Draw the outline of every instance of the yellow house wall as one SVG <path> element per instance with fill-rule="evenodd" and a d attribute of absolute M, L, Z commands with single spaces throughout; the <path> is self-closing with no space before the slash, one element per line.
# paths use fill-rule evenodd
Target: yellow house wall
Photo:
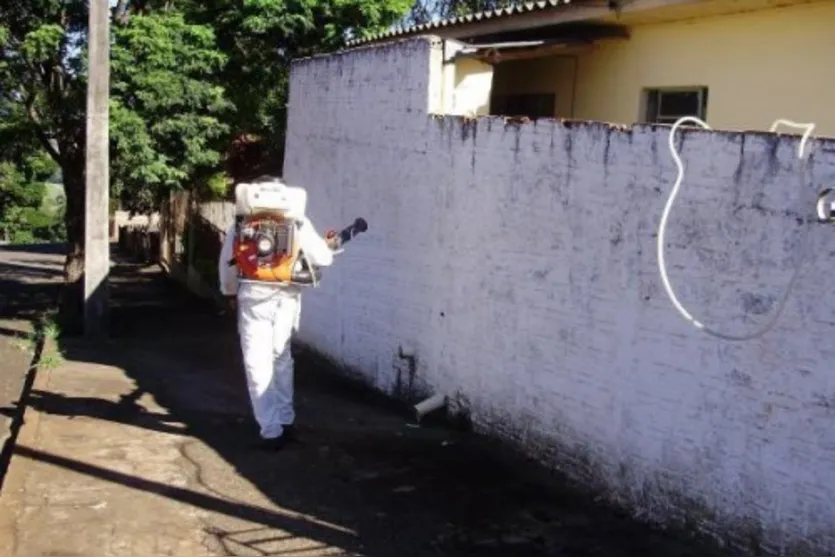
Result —
<path fill-rule="evenodd" d="M 464 58 L 457 61 L 449 66 L 454 67 L 454 86 L 452 96 L 452 103 L 453 109 L 451 113 L 470 116 L 481 116 L 489 114 L 491 85 L 493 77 L 493 66 L 476 60 Z"/>
<path fill-rule="evenodd" d="M 578 56 L 576 95 L 573 113 L 565 103 L 573 81 L 574 68 L 570 59 L 549 59 L 512 63 L 496 68 L 494 90 L 512 88 L 516 93 L 533 92 L 550 84 L 559 99 L 555 115 L 580 119 L 602 120 L 627 124 L 642 120 L 643 89 L 657 87 L 705 86 L 709 88 L 706 120 L 715 129 L 742 130 L 765 130 L 777 118 L 817 122 L 816 134 L 835 136 L 835 111 L 832 106 L 835 91 L 835 0 L 818 3 L 685 21 L 634 26 L 629 40 L 608 40 Z"/>

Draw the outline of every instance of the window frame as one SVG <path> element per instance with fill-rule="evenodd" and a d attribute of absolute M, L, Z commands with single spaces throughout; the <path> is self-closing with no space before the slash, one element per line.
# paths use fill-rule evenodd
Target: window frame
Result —
<path fill-rule="evenodd" d="M 673 125 L 678 119 L 688 116 L 693 116 L 702 120 L 706 119 L 709 90 L 708 86 L 697 86 L 655 87 L 644 88 L 642 98 L 642 121 L 646 123 L 661 125 Z M 664 94 L 695 93 L 698 95 L 698 110 L 696 114 L 665 115 L 661 114 L 661 99 Z"/>

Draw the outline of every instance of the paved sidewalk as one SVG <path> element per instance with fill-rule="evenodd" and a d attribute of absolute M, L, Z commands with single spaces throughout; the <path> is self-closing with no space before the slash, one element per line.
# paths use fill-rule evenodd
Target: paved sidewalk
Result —
<path fill-rule="evenodd" d="M 60 246 L 0 246 L 0 487 L 3 480 L 22 411 L 19 400 L 27 382 L 31 380 L 30 368 L 37 357 L 38 342 L 35 331 L 39 313 L 53 305 L 62 279 L 61 266 L 63 259 Z"/>
<path fill-rule="evenodd" d="M 0 556 L 139 556 L 272 555 L 293 556 L 362 555 L 371 557 L 450 556 L 701 556 L 718 552 L 694 542 L 653 531 L 591 503 L 555 481 L 544 484 L 535 465 L 503 454 L 479 437 L 435 428 L 409 428 L 401 416 L 302 360 L 297 375 L 299 428 L 303 443 L 276 454 L 262 454 L 247 447 L 257 434 L 249 413 L 232 320 L 213 313 L 166 283 L 154 270 L 120 266 L 114 277 L 113 342 L 95 348 L 80 342 L 61 343 L 65 364 L 38 371 L 0 502 Z"/>
<path fill-rule="evenodd" d="M 34 329 L 28 321 L 16 319 L 0 319 L 0 487 L 1 487 L 14 439 L 16 420 L 20 414 L 19 405 L 19 399 L 27 379 L 33 358 L 29 347 L 34 345 L 30 339 Z"/>

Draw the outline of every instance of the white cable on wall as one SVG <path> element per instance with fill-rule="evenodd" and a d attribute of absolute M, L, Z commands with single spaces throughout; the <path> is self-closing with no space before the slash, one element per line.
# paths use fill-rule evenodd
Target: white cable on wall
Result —
<path fill-rule="evenodd" d="M 750 334 L 740 335 L 733 335 L 720 332 L 708 327 L 698 320 L 684 308 L 678 299 L 671 285 L 667 272 L 665 258 L 665 241 L 667 224 L 671 210 L 684 178 L 684 166 L 675 145 L 675 136 L 679 127 L 688 122 L 694 123 L 707 130 L 712 130 L 703 120 L 693 117 L 683 117 L 674 123 L 668 137 L 668 144 L 671 155 L 678 169 L 678 174 L 662 214 L 657 237 L 657 246 L 659 270 L 666 292 L 677 311 L 697 328 L 710 335 L 727 341 L 742 341 L 755 339 L 765 334 L 772 328 L 783 311 L 787 300 L 802 267 L 803 251 L 798 259 L 785 292 L 779 301 L 777 308 L 772 317 L 764 326 Z M 803 124 L 784 119 L 778 119 L 772 125 L 770 131 L 774 133 L 780 125 L 807 129 L 803 135 L 798 148 L 798 159 L 803 162 L 805 175 L 807 155 L 807 143 L 815 127 L 815 123 Z M 808 223 L 805 230 L 808 236 Z"/>

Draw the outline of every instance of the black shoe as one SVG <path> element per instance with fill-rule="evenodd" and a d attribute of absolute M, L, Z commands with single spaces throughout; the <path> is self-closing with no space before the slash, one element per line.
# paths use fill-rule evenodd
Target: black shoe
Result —
<path fill-rule="evenodd" d="M 287 441 L 285 442 L 301 445 L 305 445 L 304 436 L 299 436 L 297 428 L 293 425 L 287 425 L 283 427 L 283 432 L 282 437 Z"/>
<path fill-rule="evenodd" d="M 256 448 L 266 451 L 277 451 L 282 449 L 285 445 L 287 440 L 285 436 L 283 435 L 277 438 L 265 439 L 261 439 Z"/>

